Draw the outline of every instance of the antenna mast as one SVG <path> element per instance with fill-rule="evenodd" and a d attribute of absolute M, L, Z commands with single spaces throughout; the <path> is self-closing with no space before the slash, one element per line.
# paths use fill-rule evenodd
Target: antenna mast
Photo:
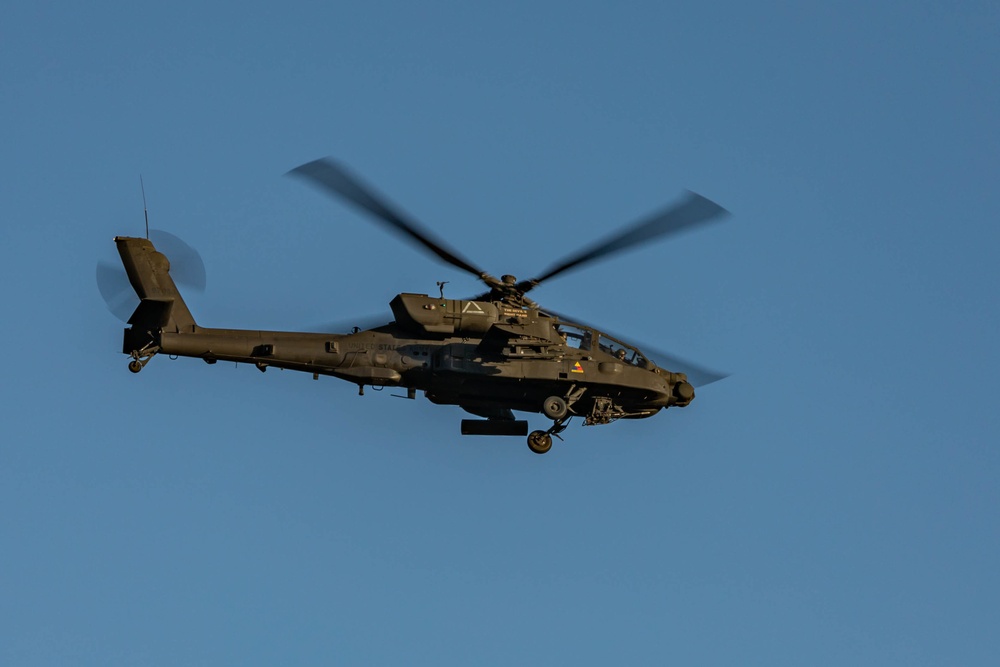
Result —
<path fill-rule="evenodd" d="M 144 212 L 145 223 L 146 237 L 147 241 L 149 238 L 149 229 L 148 212 L 147 208 L 145 195 L 144 190 L 144 185 L 141 173 L 140 176 L 140 184 L 142 193 Z"/>

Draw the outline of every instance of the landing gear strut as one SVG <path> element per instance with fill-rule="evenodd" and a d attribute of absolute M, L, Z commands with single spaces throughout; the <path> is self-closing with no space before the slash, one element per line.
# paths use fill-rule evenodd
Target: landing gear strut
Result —
<path fill-rule="evenodd" d="M 572 407 L 583 395 L 586 391 L 586 387 L 578 388 L 575 383 L 570 388 L 565 397 L 555 395 L 547 397 L 542 404 L 542 411 L 546 416 L 554 421 L 553 426 L 546 431 L 538 430 L 532 432 L 528 437 L 528 447 L 537 454 L 543 454 L 551 450 L 553 434 L 561 440 L 559 434 L 566 429 L 568 421 L 572 416 L 570 411 Z"/>
<path fill-rule="evenodd" d="M 128 364 L 129 371 L 133 373 L 139 373 L 151 359 L 159 351 L 159 347 L 150 345 L 140 350 L 132 350 L 131 355 L 132 359 Z"/>
<path fill-rule="evenodd" d="M 543 454 L 549 451 L 552 445 L 552 436 L 562 439 L 559 434 L 568 427 L 568 421 L 575 415 L 571 407 L 583 396 L 584 388 L 574 391 L 572 387 L 566 397 L 551 396 L 543 402 L 541 411 L 555 422 L 547 431 L 539 430 L 533 431 L 528 437 L 528 446 L 534 453 Z M 631 417 L 645 417 L 655 413 L 661 408 L 645 409 L 629 412 L 622 406 L 614 402 L 613 398 L 605 397 L 594 397 L 590 411 L 581 415 L 584 419 L 584 426 L 607 424 L 622 418 Z"/>

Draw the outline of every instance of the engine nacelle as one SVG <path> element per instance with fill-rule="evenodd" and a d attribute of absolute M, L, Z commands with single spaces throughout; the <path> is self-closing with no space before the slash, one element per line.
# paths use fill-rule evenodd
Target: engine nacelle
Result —
<path fill-rule="evenodd" d="M 503 316 L 496 305 L 489 302 L 457 300 L 431 297 L 426 295 L 402 293 L 398 295 L 389 303 L 397 324 L 418 333 L 441 334 L 445 335 L 466 333 L 473 334 L 484 334 Z"/>

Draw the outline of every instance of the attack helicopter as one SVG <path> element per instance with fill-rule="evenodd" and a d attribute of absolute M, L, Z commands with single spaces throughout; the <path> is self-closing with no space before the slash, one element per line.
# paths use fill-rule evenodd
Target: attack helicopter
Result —
<path fill-rule="evenodd" d="M 401 387 L 412 400 L 420 390 L 431 403 L 458 406 L 478 418 L 461 420 L 462 435 L 526 436 L 530 451 L 544 455 L 576 415 L 588 426 L 609 424 L 617 420 L 648 418 L 669 407 L 687 407 L 695 397 L 695 389 L 726 376 L 661 352 L 643 351 L 616 336 L 538 305 L 528 295 L 535 287 L 566 272 L 648 241 L 726 218 L 728 211 L 706 198 L 690 191 L 679 201 L 559 261 L 533 279 L 519 280 L 510 274 L 497 278 L 462 257 L 333 159 L 323 157 L 287 172 L 355 207 L 380 224 L 448 264 L 480 279 L 486 290 L 468 299 L 444 298 L 443 282 L 438 296 L 402 292 L 390 301 L 391 318 L 343 333 L 306 333 L 209 328 L 198 325 L 180 294 L 177 283 L 204 289 L 204 266 L 194 249 L 164 231 L 152 236 L 165 252 L 155 247 L 147 228 L 147 238 L 119 236 L 114 239 L 124 270 L 99 262 L 97 272 L 98 286 L 113 312 L 121 309 L 122 288 L 140 302 L 128 317 L 121 351 L 130 357 L 128 369 L 137 374 L 158 354 L 198 358 L 211 365 L 220 361 L 245 362 L 263 371 L 272 367 L 337 378 L 357 384 L 362 396 L 365 388 Z M 528 433 L 528 420 L 516 418 L 515 412 L 542 413 L 552 425 Z"/>

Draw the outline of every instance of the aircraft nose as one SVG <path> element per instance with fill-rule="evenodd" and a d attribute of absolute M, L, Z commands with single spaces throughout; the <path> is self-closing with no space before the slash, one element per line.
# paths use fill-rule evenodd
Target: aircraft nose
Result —
<path fill-rule="evenodd" d="M 684 379 L 673 386 L 673 395 L 678 401 L 678 405 L 686 405 L 691 402 L 695 396 L 694 387 Z"/>

